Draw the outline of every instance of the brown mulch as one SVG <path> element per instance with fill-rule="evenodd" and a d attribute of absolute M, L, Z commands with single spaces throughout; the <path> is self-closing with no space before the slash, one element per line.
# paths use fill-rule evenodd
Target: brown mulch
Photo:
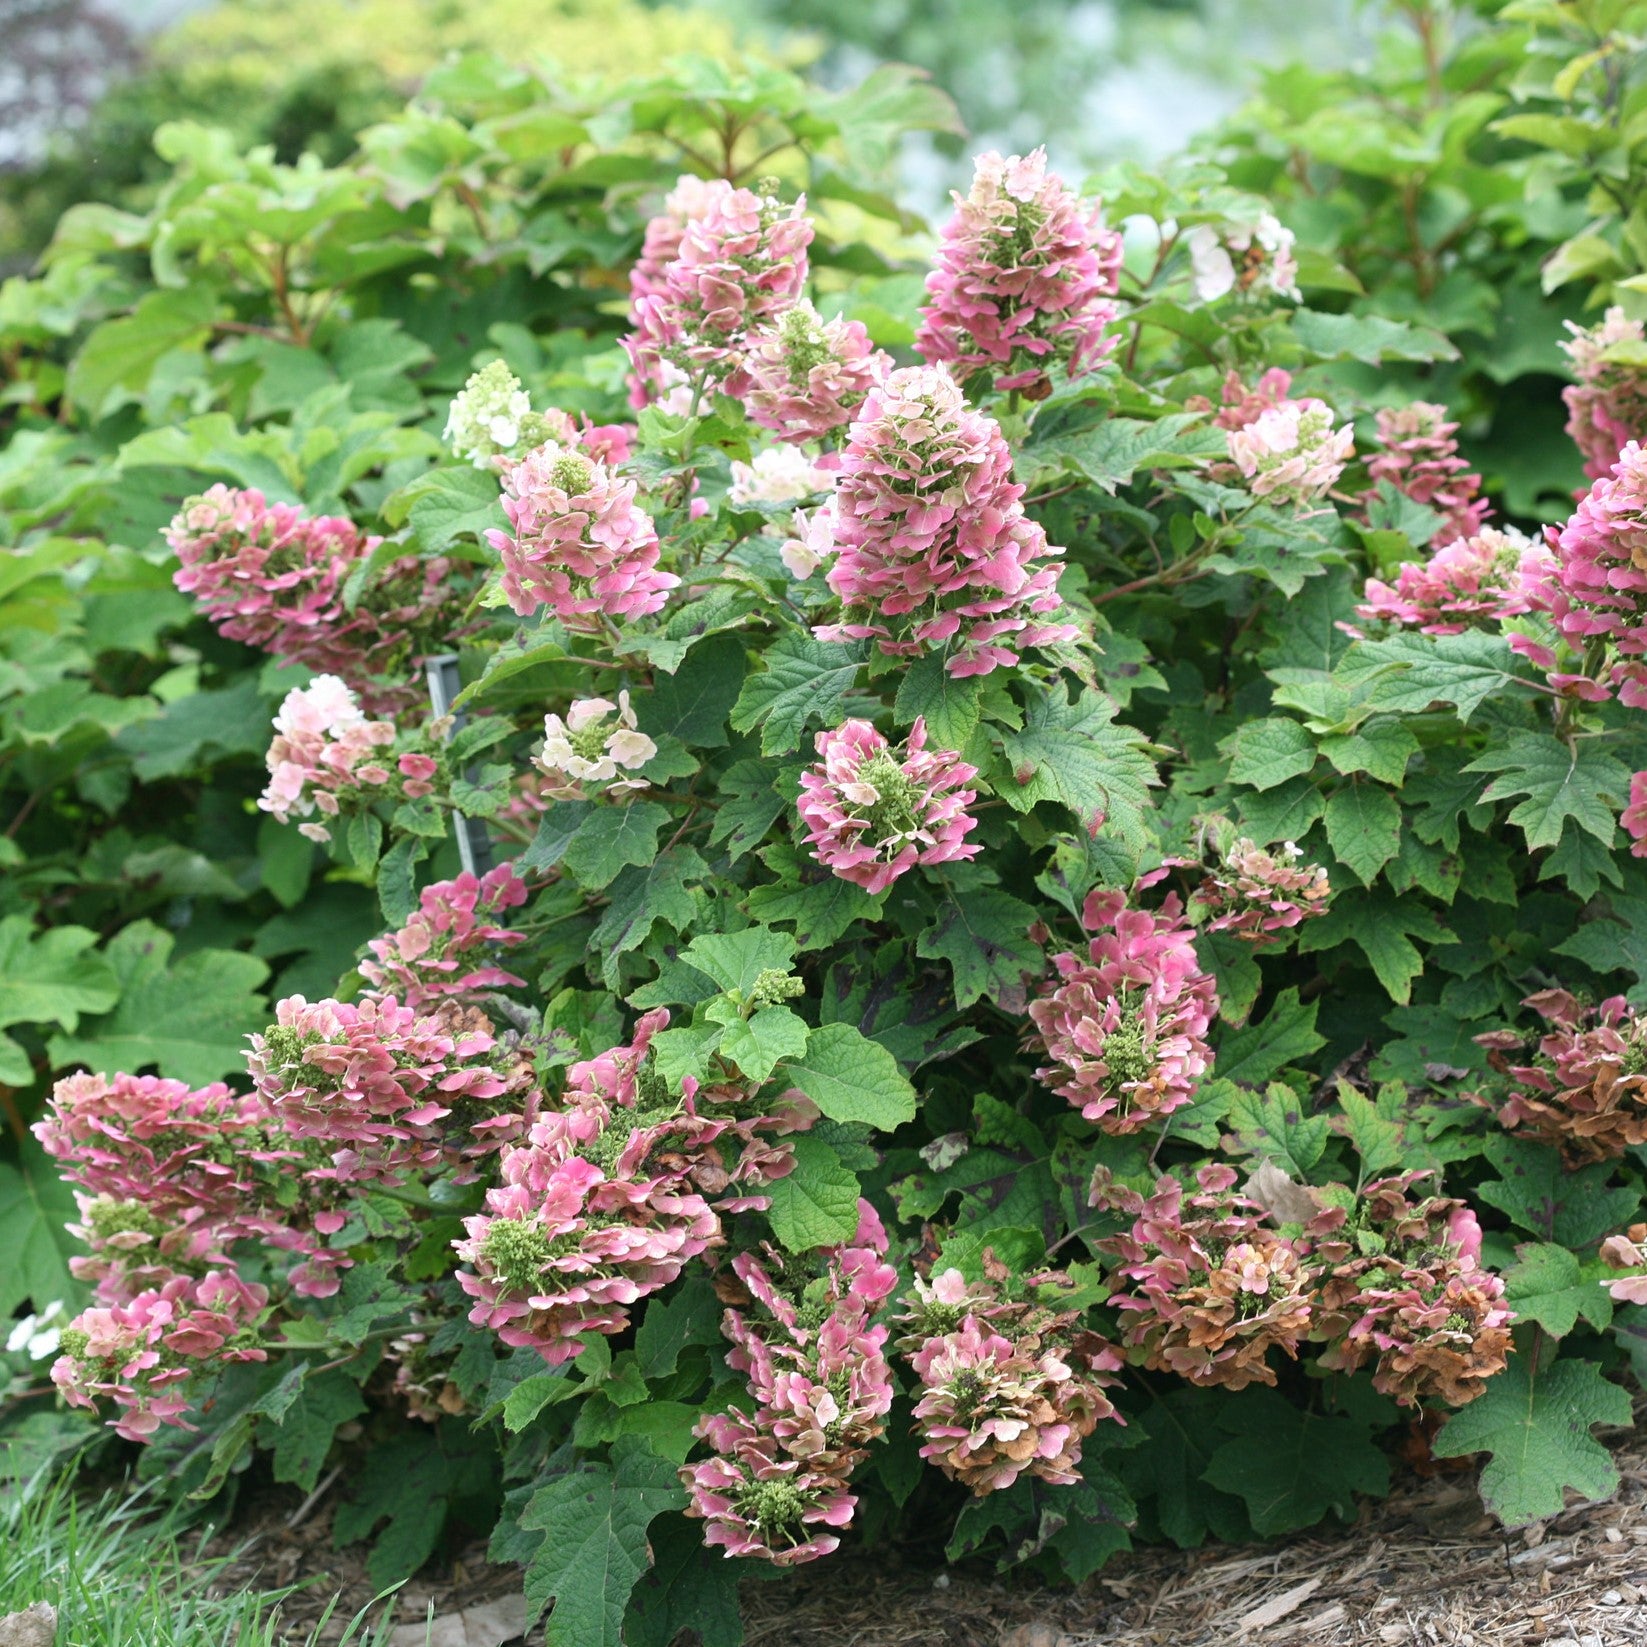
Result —
<path fill-rule="evenodd" d="M 1576 1503 L 1546 1523 L 1508 1534 L 1482 1513 L 1471 1480 L 1408 1478 L 1385 1503 L 1367 1506 L 1355 1526 L 1267 1547 L 1215 1546 L 1191 1553 L 1148 1548 L 1118 1557 L 1077 1593 L 1044 1592 L 968 1570 L 898 1571 L 870 1552 L 846 1551 L 783 1582 L 746 1586 L 747 1647 L 1240 1647 L 1340 1647 L 1364 1643 L 1442 1647 L 1647 1647 L 1647 1443 L 1633 1443 L 1618 1453 L 1621 1493 L 1605 1504 Z M 242 1547 L 226 1577 L 233 1583 L 264 1588 L 314 1580 L 284 1606 L 290 1641 L 302 1642 L 333 1595 L 343 1598 L 324 1639 L 337 1641 L 344 1621 L 372 1598 L 358 1552 L 331 1550 L 329 1503 L 273 1493 L 216 1544 Z M 518 1573 L 487 1566 L 481 1543 L 439 1572 L 424 1572 L 393 1603 L 400 1621 L 448 1618 L 454 1643 L 466 1640 L 454 1616 L 518 1593 Z M 400 1638 L 422 1647 L 422 1628 Z"/>

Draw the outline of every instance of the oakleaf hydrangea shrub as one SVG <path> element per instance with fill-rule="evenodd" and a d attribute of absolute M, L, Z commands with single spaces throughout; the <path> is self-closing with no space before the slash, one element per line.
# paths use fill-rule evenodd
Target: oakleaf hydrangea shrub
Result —
<path fill-rule="evenodd" d="M 1526 1523 L 1617 1480 L 1594 1428 L 1626 1423 L 1647 1294 L 1641 1202 L 1647 1075 L 1639 921 L 1647 911 L 1647 468 L 1626 439 L 1559 520 L 1509 520 L 1448 407 L 1383 377 L 1381 359 L 1444 365 L 1452 347 L 1420 324 L 1330 306 L 1345 282 L 1267 207 L 1206 169 L 1109 178 L 1099 200 L 1031 156 L 983 155 L 936 241 L 837 257 L 839 200 L 737 141 L 721 166 L 652 181 L 626 270 L 592 287 L 622 336 L 571 313 L 465 341 L 404 452 L 362 469 L 342 516 L 324 488 L 202 481 L 150 546 L 224 647 L 257 648 L 278 687 L 259 811 L 320 863 L 321 884 L 372 889 L 375 934 L 325 949 L 335 981 L 273 1000 L 234 1080 L 181 1080 L 157 1056 L 64 1074 L 34 1135 L 73 1189 L 86 1307 L 60 1330 L 51 1383 L 145 1449 L 144 1469 L 203 1496 L 255 1467 L 306 1492 L 339 1465 L 338 1537 L 374 1539 L 374 1577 L 411 1571 L 454 1529 L 488 1528 L 555 1642 L 738 1642 L 737 1582 L 884 1538 L 1080 1579 L 1138 1538 L 1272 1535 L 1350 1513 L 1414 1453 L 1497 1455 L 1482 1490 L 1505 1523 Z M 1606 341 L 1574 366 L 1614 411 L 1584 414 L 1573 478 L 1632 404 L 1631 354 Z M 447 201 L 459 238 L 507 202 L 459 177 Z M 255 451 L 300 449 L 301 410 L 261 428 Z"/>

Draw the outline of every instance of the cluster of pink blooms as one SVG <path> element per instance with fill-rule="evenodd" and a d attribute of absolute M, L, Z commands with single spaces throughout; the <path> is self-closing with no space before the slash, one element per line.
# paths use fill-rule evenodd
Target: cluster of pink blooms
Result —
<path fill-rule="evenodd" d="M 471 1026 L 462 1012 L 437 1008 L 426 1016 L 388 995 L 367 994 L 357 1003 L 287 997 L 276 1005 L 276 1023 L 252 1038 L 247 1069 L 276 1123 L 288 1138 L 323 1144 L 328 1160 L 306 1174 L 312 1182 L 342 1184 L 401 1180 L 412 1170 L 440 1166 L 448 1153 L 444 1123 L 455 1111 L 486 1116 L 482 1104 L 511 1092 L 516 1084 L 513 1061 L 492 1058 L 498 1043 L 488 1029 Z"/>
<path fill-rule="evenodd" d="M 735 394 L 749 334 L 800 300 L 806 282 L 813 227 L 804 210 L 804 198 L 786 207 L 768 190 L 758 192 L 718 180 L 683 179 L 648 232 L 641 259 L 631 273 L 631 334 L 623 340 L 632 364 L 631 403 L 638 407 L 658 398 L 676 381 L 724 383 Z"/>
<path fill-rule="evenodd" d="M 521 943 L 525 935 L 498 924 L 496 917 L 525 903 L 526 885 L 507 862 L 478 877 L 469 872 L 422 889 L 418 908 L 398 931 L 368 942 L 373 959 L 360 961 L 359 971 L 374 990 L 397 994 L 406 1007 L 423 1011 L 447 997 L 471 995 L 480 990 L 521 985 L 523 981 L 477 953 L 483 946 L 509 947 Z"/>
<path fill-rule="evenodd" d="M 1480 1395 L 1486 1379 L 1504 1368 L 1510 1344 L 1502 1278 L 1480 1267 L 1481 1229 L 1472 1212 L 1450 1197 L 1408 1198 L 1422 1171 L 1370 1183 L 1357 1195 L 1339 1185 L 1316 1191 L 1288 1183 L 1303 1220 L 1279 1230 L 1266 1224 L 1281 1212 L 1235 1190 L 1235 1169 L 1216 1163 L 1199 1170 L 1193 1195 L 1170 1176 L 1158 1180 L 1155 1196 L 1145 1198 L 1098 1169 L 1092 1187 L 1093 1205 L 1132 1216 L 1132 1230 L 1098 1243 L 1120 1260 L 1110 1301 L 1129 1321 L 1124 1340 L 1148 1368 L 1173 1371 L 1193 1383 L 1238 1389 L 1255 1382 L 1276 1383 L 1270 1350 L 1295 1358 L 1305 1341 L 1325 1343 L 1321 1365 L 1352 1372 L 1372 1361 L 1374 1386 L 1405 1406 L 1433 1399 L 1458 1407 Z"/>
<path fill-rule="evenodd" d="M 1497 1117 L 1506 1128 L 1533 1130 L 1578 1162 L 1617 1159 L 1629 1148 L 1647 1144 L 1647 1021 L 1620 995 L 1589 1007 L 1565 990 L 1554 988 L 1535 993 L 1523 1001 L 1549 1026 L 1532 1047 L 1515 1030 L 1490 1031 L 1475 1038 L 1489 1050 L 1491 1065 L 1513 1083 Z"/>
<path fill-rule="evenodd" d="M 1215 411 L 1211 401 L 1203 396 L 1194 396 L 1185 401 L 1186 409 L 1214 413 L 1211 420 L 1216 427 L 1231 432 L 1247 427 L 1267 411 L 1276 409 L 1289 400 L 1292 374 L 1281 368 L 1273 367 L 1262 373 L 1256 384 L 1249 389 L 1235 370 L 1228 371 L 1221 387 L 1221 406 Z"/>
<path fill-rule="evenodd" d="M 848 423 L 872 387 L 891 370 L 891 357 L 874 347 L 862 322 L 838 317 L 824 322 L 810 303 L 801 300 L 749 334 L 744 347 L 738 387 L 750 419 L 790 444 L 820 439 Z"/>
<path fill-rule="evenodd" d="M 1376 497 L 1378 483 L 1388 483 L 1406 497 L 1442 516 L 1430 544 L 1435 548 L 1476 537 L 1490 511 L 1487 500 L 1479 496 L 1482 480 L 1459 454 L 1455 437 L 1458 424 L 1448 419 L 1444 405 L 1416 401 L 1401 408 L 1379 410 L 1376 421 L 1378 450 L 1368 461 L 1368 472 L 1373 486 L 1363 498 L 1364 506 Z"/>
<path fill-rule="evenodd" d="M 466 1219 L 466 1238 L 456 1244 L 462 1288 L 476 1300 L 469 1317 L 515 1347 L 534 1347 L 551 1366 L 576 1355 L 581 1332 L 622 1332 L 633 1304 L 677 1278 L 686 1264 L 720 1239 L 719 1213 L 767 1206 L 761 1188 L 793 1170 L 794 1154 L 784 1135 L 809 1127 L 818 1112 L 800 1093 L 786 1094 L 767 1116 L 735 1115 L 746 1094 L 735 1086 L 703 1088 L 690 1076 L 673 1097 L 649 1056 L 651 1040 L 670 1020 L 661 1007 L 641 1017 L 632 1040 L 572 1067 L 559 1107 L 538 1116 L 522 1143 L 503 1150 L 500 1184 L 487 1193 L 484 1213 Z M 730 1168 L 721 1150 L 734 1142 L 743 1146 Z"/>
<path fill-rule="evenodd" d="M 1509 527 L 1502 531 L 1484 526 L 1467 538 L 1458 539 L 1437 550 L 1425 564 L 1402 563 L 1393 584 L 1369 578 L 1356 611 L 1359 617 L 1414 627 L 1429 635 L 1453 634 L 1537 609 L 1536 589 L 1553 567 L 1553 556 L 1545 545 Z"/>
<path fill-rule="evenodd" d="M 820 760 L 801 775 L 798 808 L 815 859 L 841 878 L 877 894 L 913 867 L 970 859 L 982 849 L 964 838 L 977 824 L 967 810 L 976 792 L 963 787 L 976 776 L 976 769 L 962 761 L 956 751 L 927 751 L 925 719 L 916 719 L 900 756 L 868 721 L 853 719 L 816 735 L 815 748 Z"/>
<path fill-rule="evenodd" d="M 1621 813 L 1620 822 L 1631 841 L 1631 855 L 1639 857 L 1647 856 L 1647 772 L 1636 772 L 1631 778 L 1628 802 Z"/>
<path fill-rule="evenodd" d="M 983 1281 L 971 1284 L 953 1267 L 916 1282 L 915 1293 L 898 1319 L 905 1332 L 896 1343 L 922 1385 L 913 1413 L 923 1442 L 920 1454 L 979 1496 L 1007 1488 L 1024 1473 L 1055 1485 L 1078 1481 L 1083 1442 L 1102 1420 L 1124 1423 L 1104 1392 L 1123 1362 L 1119 1352 L 1098 1334 L 1079 1328 L 1080 1310 L 1059 1309 L 1058 1296 L 1068 1288 L 1068 1278 L 1052 1270 L 1017 1279 L 986 1250 Z"/>
<path fill-rule="evenodd" d="M 367 719 L 354 693 L 336 676 L 320 675 L 307 686 L 288 692 L 273 723 L 276 733 L 266 757 L 270 778 L 257 805 L 283 823 L 295 818 L 335 817 L 363 799 L 391 795 L 416 798 L 430 794 L 439 764 L 429 754 L 407 750 L 395 757 L 392 768 L 383 753 L 395 743 L 396 731 L 393 721 Z M 300 832 L 314 841 L 330 840 L 328 825 L 318 820 L 299 823 Z"/>
<path fill-rule="evenodd" d="M 1634 1273 L 1603 1281 L 1614 1301 L 1637 1304 L 1647 1304 L 1647 1224 L 1640 1223 L 1630 1226 L 1624 1234 L 1610 1236 L 1601 1243 L 1599 1257 L 1609 1269 L 1630 1271 Z"/>
<path fill-rule="evenodd" d="M 1311 1261 L 1318 1273 L 1313 1336 L 1330 1340 L 1319 1364 L 1350 1373 L 1373 1361 L 1373 1387 L 1407 1407 L 1435 1400 L 1458 1408 L 1482 1394 L 1487 1379 L 1504 1369 L 1511 1344 L 1503 1279 L 1480 1266 L 1481 1230 L 1475 1215 L 1458 1200 L 1436 1195 L 1413 1201 L 1408 1193 L 1424 1172 L 1411 1172 L 1365 1185 L 1346 1221 L 1336 1222 L 1336 1206 L 1309 1225 L 1314 1237 Z"/>
<path fill-rule="evenodd" d="M 658 569 L 659 543 L 651 517 L 635 504 L 636 481 L 623 478 L 581 450 L 549 441 L 503 469 L 503 506 L 512 530 L 488 529 L 488 541 L 503 557 L 502 587 L 516 613 L 525 616 L 545 605 L 568 627 L 598 632 L 601 617 L 634 618 L 658 611 L 679 578 Z"/>
<path fill-rule="evenodd" d="M 1170 1371 L 1195 1384 L 1241 1389 L 1254 1382 L 1276 1383 L 1266 1357 L 1273 1347 L 1294 1358 L 1310 1327 L 1311 1277 L 1295 1245 L 1265 1225 L 1264 1208 L 1233 1191 L 1237 1173 L 1227 1164 L 1209 1164 L 1196 1172 L 1197 1192 L 1186 1197 L 1177 1179 L 1160 1178 L 1154 1196 L 1146 1198 L 1110 1179 L 1101 1167 L 1092 1190 L 1093 1204 L 1133 1216 L 1132 1230 L 1099 1243 L 1119 1260 L 1110 1302 L 1127 1320 L 1123 1343 L 1142 1352 L 1146 1368 Z"/>
<path fill-rule="evenodd" d="M 1608 475 L 1625 445 L 1647 439 L 1647 329 L 1641 320 L 1628 318 L 1620 307 L 1608 308 L 1601 324 L 1584 330 L 1568 321 L 1573 337 L 1563 344 L 1578 382 L 1565 388 L 1562 395 L 1569 412 L 1566 430 L 1584 456 L 1586 477 L 1594 481 Z"/>
<path fill-rule="evenodd" d="M 257 1342 L 256 1326 L 268 1303 L 267 1289 L 246 1283 L 232 1271 L 210 1270 L 199 1278 L 177 1274 L 157 1289 L 143 1290 L 125 1302 L 84 1310 L 60 1336 L 61 1353 L 51 1369 L 52 1380 L 69 1405 L 94 1409 L 100 1397 L 116 1406 L 115 1432 L 126 1440 L 147 1442 L 163 1424 L 191 1428 L 184 1416 L 191 1405 L 187 1387 L 199 1371 L 235 1362 L 265 1360 L 266 1352 Z"/>
<path fill-rule="evenodd" d="M 1234 841 L 1194 894 L 1194 901 L 1209 914 L 1208 931 L 1225 931 L 1255 946 L 1281 942 L 1286 932 L 1327 911 L 1332 891 L 1327 872 L 1321 865 L 1301 863 L 1302 849 L 1292 842 L 1284 842 L 1278 852 L 1266 850 L 1244 836 Z"/>
<path fill-rule="evenodd" d="M 521 900 L 522 886 L 505 865 L 479 881 L 469 875 L 425 889 L 420 909 L 400 932 L 374 943 L 376 982 L 403 981 L 418 1009 L 374 992 L 353 1003 L 288 998 L 277 1005 L 277 1022 L 252 1040 L 250 1094 L 151 1076 L 76 1074 L 59 1081 L 36 1136 L 77 1188 L 80 1235 L 90 1255 L 70 1261 L 77 1276 L 96 1285 L 96 1305 L 65 1330 L 56 1378 L 70 1401 L 114 1400 L 120 1434 L 143 1438 L 159 1424 L 181 1424 L 190 1401 L 187 1381 L 231 1359 L 261 1359 L 256 1330 L 270 1307 L 269 1293 L 238 1275 L 234 1244 L 252 1243 L 264 1264 L 276 1253 L 295 1259 L 282 1284 L 298 1297 L 335 1294 L 348 1255 L 330 1248 L 362 1189 L 398 1183 L 415 1170 L 453 1169 L 459 1182 L 475 1176 L 475 1162 L 523 1133 L 526 1119 L 503 1105 L 535 1098 L 531 1065 L 475 1004 L 475 992 L 513 980 L 472 953 L 480 944 L 517 938 L 484 918 Z"/>
<path fill-rule="evenodd" d="M 721 1290 L 736 1302 L 724 1315 L 723 1332 L 732 1345 L 727 1365 L 745 1376 L 754 1408 L 706 1415 L 694 1432 L 713 1449 L 713 1456 L 680 1470 L 691 1499 L 685 1513 L 706 1520 L 705 1545 L 787 1567 L 816 1559 L 834 1550 L 857 1505 L 849 1479 L 885 1426 L 895 1392 L 884 1348 L 889 1329 L 871 1320 L 897 1283 L 896 1271 L 885 1261 L 888 1237 L 870 1204 L 860 1201 L 858 1226 L 851 1243 L 795 1258 L 770 1248 L 734 1256 Z"/>
<path fill-rule="evenodd" d="M 1228 433 L 1229 455 L 1253 496 L 1301 508 L 1319 501 L 1336 483 L 1354 453 L 1354 428 L 1348 424 L 1335 429 L 1332 411 L 1321 399 L 1285 399 L 1243 426 Z"/>
<path fill-rule="evenodd" d="M 1053 957 L 1058 976 L 1028 1008 L 1037 1037 L 1049 1060 L 1036 1076 L 1108 1133 L 1129 1133 L 1187 1104 L 1213 1059 L 1206 1037 L 1219 1003 L 1213 978 L 1200 969 L 1180 899 L 1169 894 L 1157 913 L 1129 907 L 1126 893 L 1096 889 L 1084 900 L 1082 924 L 1094 934 L 1085 957 L 1067 952 Z M 1157 872 L 1141 881 L 1141 888 L 1155 883 L 1164 872 Z"/>
<path fill-rule="evenodd" d="M 873 639 L 888 656 L 916 656 L 933 647 L 952 648 L 945 667 L 954 676 L 980 675 L 1019 662 L 1019 650 L 1074 639 L 1077 628 L 1044 620 L 1060 608 L 1054 547 L 1021 507 L 1022 486 L 1011 482 L 1011 454 L 995 421 L 968 407 L 956 382 L 943 367 L 896 370 L 868 394 L 851 427 L 834 496 L 814 520 L 827 519 L 829 539 L 838 552 L 826 580 L 845 605 L 842 622 L 815 630 L 822 640 Z"/>
<path fill-rule="evenodd" d="M 943 230 L 935 268 L 926 281 L 928 296 L 915 346 L 928 363 L 949 365 L 960 377 L 988 368 L 999 391 L 1049 389 L 1048 367 L 1061 361 L 1072 378 L 1097 366 L 1116 342 L 1107 329 L 1119 313 L 1111 300 L 1118 287 L 1123 247 L 1120 233 L 1105 226 L 1098 205 L 1086 207 L 1047 166 L 1044 148 L 1022 157 L 989 152 L 976 159 L 974 179 L 967 196 L 953 195 L 956 211 Z"/>
<path fill-rule="evenodd" d="M 357 684 L 370 705 L 387 709 L 409 702 L 411 690 L 398 681 L 377 681 L 407 668 L 407 642 L 437 628 L 437 619 L 451 611 L 453 567 L 447 560 L 402 556 L 380 570 L 352 612 L 345 608 L 344 586 L 351 572 L 371 556 L 379 542 L 342 517 L 309 517 L 293 506 L 267 503 L 262 492 L 218 485 L 187 501 L 164 533 L 181 564 L 173 580 L 225 635 L 321 673 L 336 674 Z"/>
<path fill-rule="evenodd" d="M 1609 474 L 1594 482 L 1563 529 L 1545 529 L 1554 558 L 1529 598 L 1552 615 L 1559 631 L 1576 652 L 1588 654 L 1583 674 L 1551 674 L 1555 688 L 1595 701 L 1605 700 L 1615 688 L 1623 704 L 1647 708 L 1647 450 L 1632 440 L 1619 454 Z M 1553 669 L 1556 654 L 1528 637 L 1515 636 L 1511 646 L 1544 668 Z M 1605 682 L 1600 677 L 1601 669 L 1610 662 Z"/>

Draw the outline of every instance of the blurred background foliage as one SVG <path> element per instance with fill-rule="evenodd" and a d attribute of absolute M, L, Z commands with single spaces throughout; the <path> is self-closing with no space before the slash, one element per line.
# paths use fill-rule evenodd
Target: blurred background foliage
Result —
<path fill-rule="evenodd" d="M 906 195 L 933 208 L 943 200 L 962 149 L 1047 146 L 1056 165 L 1073 174 L 1121 158 L 1157 159 L 1231 112 L 1257 87 L 1261 64 L 1295 57 L 1333 68 L 1369 52 L 1377 30 L 1358 0 L 1322 0 L 1303 14 L 1288 0 L 881 0 L 846 6 L 835 0 L 701 0 L 700 5 L 648 5 L 642 0 L 217 0 L 0 0 L 0 34 L 14 46 L 17 70 L 36 58 L 41 75 L 26 101 L 0 81 L 0 125 L 14 132 L 11 150 L 0 148 L 0 272 L 17 272 L 44 245 L 64 210 L 82 200 L 143 206 L 170 170 L 153 152 L 151 133 L 166 120 L 193 119 L 230 130 L 239 147 L 268 142 L 287 163 L 306 150 L 335 165 L 352 150 L 354 133 L 391 115 L 448 52 L 498 49 L 552 64 L 563 79 L 649 73 L 683 50 L 723 58 L 738 50 L 799 67 L 833 89 L 857 83 L 880 61 L 906 62 L 926 70 L 955 101 L 968 132 L 909 139 L 901 168 Z"/>

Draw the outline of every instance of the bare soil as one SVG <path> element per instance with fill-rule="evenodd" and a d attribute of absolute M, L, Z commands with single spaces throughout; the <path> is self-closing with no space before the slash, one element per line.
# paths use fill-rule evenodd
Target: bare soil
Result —
<path fill-rule="evenodd" d="M 1431 1647 L 1647 1647 L 1647 1442 L 1632 1442 L 1618 1453 L 1622 1491 L 1604 1504 L 1574 1503 L 1551 1521 L 1508 1534 L 1481 1511 L 1471 1478 L 1407 1479 L 1383 1504 L 1367 1505 L 1356 1525 L 1267 1547 L 1216 1546 L 1193 1552 L 1147 1549 L 1120 1556 L 1077 1592 L 1047 1592 L 971 1570 L 912 1570 L 850 1548 L 780 1584 L 752 1584 L 746 1588 L 747 1647 L 1233 1647 L 1338 1647 L 1366 1643 Z M 219 1549 L 241 1546 L 230 1580 L 248 1587 L 306 1586 L 284 1606 L 292 1640 L 301 1641 L 334 1595 L 342 1598 L 325 1637 L 335 1642 L 346 1619 L 373 1600 L 359 1551 L 332 1551 L 328 1498 L 306 1504 L 276 1490 L 216 1541 Z M 488 1566 L 479 1544 L 457 1560 L 419 1575 L 393 1599 L 397 1619 L 420 1626 L 399 1636 L 395 1647 L 421 1647 L 430 1606 L 438 1621 L 434 1647 L 500 1647 L 497 1622 L 518 1590 L 518 1573 Z"/>

